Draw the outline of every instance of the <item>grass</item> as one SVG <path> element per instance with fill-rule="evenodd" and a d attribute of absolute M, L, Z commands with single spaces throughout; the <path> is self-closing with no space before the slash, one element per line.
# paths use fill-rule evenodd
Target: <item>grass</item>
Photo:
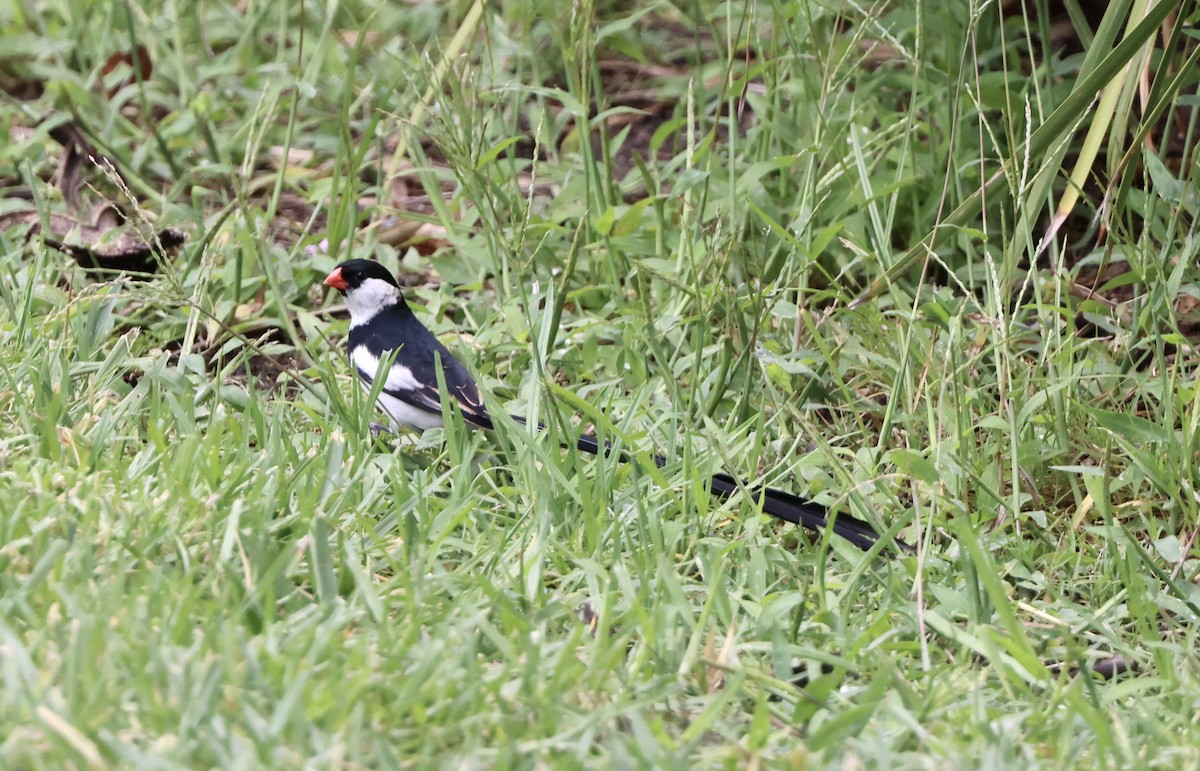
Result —
<path fill-rule="evenodd" d="M 71 118 L 125 178 L 85 168 L 84 202 L 139 200 L 135 219 L 185 229 L 189 242 L 148 281 L 97 280 L 16 227 L 0 238 L 0 757 L 5 768 L 577 767 L 1191 767 L 1197 765 L 1196 425 L 1195 82 L 1194 54 L 1186 7 L 1161 39 L 1124 24 L 1125 2 L 1090 20 L 1072 4 L 1079 54 L 1051 41 L 1047 9 L 1002 19 L 994 6 L 663 3 L 243 4 L 34 3 L 2 9 L 0 211 L 67 212 L 49 125 Z M 370 436 L 371 411 L 342 358 L 344 325 L 318 281 L 349 255 L 378 258 L 405 278 L 417 312 L 475 372 L 494 405 L 551 425 L 543 436 L 505 420 L 488 436 L 460 425 L 397 441 Z M 890 524 L 899 521 L 919 553 L 899 560 L 873 559 L 706 495 L 705 476 L 721 468 Z M 1153 41 L 1147 108 L 1130 77 L 1114 87 L 1115 122 L 1097 162 L 1082 151 L 1094 92 Z M 627 465 L 558 448 L 560 439 L 589 426 L 644 461 Z M 1087 182 L 1048 253 L 1036 249 L 1071 179 Z M 107 59 L 141 44 L 154 67 L 148 77 Z M 1108 184 L 1102 239 L 1087 229 Z M 432 240 L 417 248 L 399 234 L 420 227 Z M 660 472 L 644 459 L 655 451 L 675 460 Z"/>

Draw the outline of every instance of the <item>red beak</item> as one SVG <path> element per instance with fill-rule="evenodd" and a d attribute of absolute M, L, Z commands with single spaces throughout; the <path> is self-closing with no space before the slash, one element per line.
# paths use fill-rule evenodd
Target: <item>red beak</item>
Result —
<path fill-rule="evenodd" d="M 342 275 L 342 271 L 341 267 L 337 267 L 323 280 L 324 285 L 344 292 L 349 286 Z"/>

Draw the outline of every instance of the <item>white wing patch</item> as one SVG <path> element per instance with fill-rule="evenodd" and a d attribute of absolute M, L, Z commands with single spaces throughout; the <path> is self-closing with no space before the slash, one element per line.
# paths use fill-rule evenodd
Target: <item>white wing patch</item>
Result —
<path fill-rule="evenodd" d="M 426 386 L 417 380 L 410 369 L 393 361 L 383 385 L 384 389 L 394 391 L 422 391 Z M 366 346 L 360 345 L 353 350 L 350 355 L 351 363 L 370 378 L 376 377 L 380 367 L 380 358 L 373 355 Z M 389 358 L 392 352 L 388 352 Z"/>

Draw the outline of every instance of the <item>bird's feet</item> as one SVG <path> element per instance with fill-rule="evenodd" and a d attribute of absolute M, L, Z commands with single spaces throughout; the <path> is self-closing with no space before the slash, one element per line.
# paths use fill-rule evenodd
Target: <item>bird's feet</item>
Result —
<path fill-rule="evenodd" d="M 373 438 L 374 437 L 378 437 L 384 434 L 395 435 L 396 433 L 392 427 L 386 424 L 375 422 L 369 422 L 369 430 Z"/>

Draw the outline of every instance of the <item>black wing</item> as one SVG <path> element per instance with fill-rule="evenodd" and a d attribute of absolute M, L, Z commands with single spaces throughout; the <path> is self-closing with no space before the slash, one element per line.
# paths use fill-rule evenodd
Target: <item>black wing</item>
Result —
<path fill-rule="evenodd" d="M 423 412 L 440 417 L 442 411 L 436 366 L 439 360 L 448 394 L 457 404 L 466 422 L 491 430 L 492 424 L 477 386 L 470 374 L 428 330 L 412 319 L 412 323 L 402 325 L 403 329 L 380 328 L 373 324 L 367 325 L 376 329 L 352 329 L 349 342 L 351 360 L 361 378 L 369 385 L 373 382 L 382 360 L 392 362 L 381 392 Z M 400 340 L 399 352 L 392 355 Z"/>

